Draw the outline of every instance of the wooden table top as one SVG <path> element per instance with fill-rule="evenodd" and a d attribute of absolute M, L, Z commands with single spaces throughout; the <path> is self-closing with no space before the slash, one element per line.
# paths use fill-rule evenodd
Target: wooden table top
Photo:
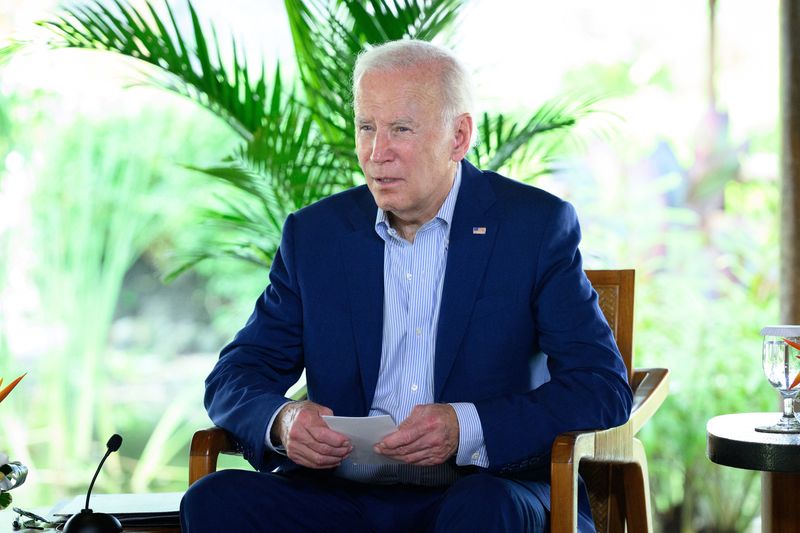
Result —
<path fill-rule="evenodd" d="M 768 413 L 744 413 L 723 415 L 712 418 L 707 424 L 707 455 L 710 460 L 718 464 L 739 468 L 762 471 L 793 473 L 800 473 L 800 434 L 763 433 L 755 431 L 754 427 L 775 424 L 780 418 L 782 413 L 776 412 Z"/>

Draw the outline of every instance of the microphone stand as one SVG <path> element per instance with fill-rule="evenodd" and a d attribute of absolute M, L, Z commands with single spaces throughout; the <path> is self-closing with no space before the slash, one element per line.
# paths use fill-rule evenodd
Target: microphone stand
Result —
<path fill-rule="evenodd" d="M 103 513 L 94 513 L 89 507 L 90 495 L 98 475 L 105 461 L 111 453 L 116 451 L 121 447 L 122 439 L 120 435 L 114 434 L 109 440 L 107 444 L 107 450 L 100 463 L 94 475 L 87 492 L 85 508 L 81 510 L 79 514 L 74 514 L 66 523 L 64 527 L 64 533 L 122 533 L 122 527 L 118 519 L 112 515 Z"/>

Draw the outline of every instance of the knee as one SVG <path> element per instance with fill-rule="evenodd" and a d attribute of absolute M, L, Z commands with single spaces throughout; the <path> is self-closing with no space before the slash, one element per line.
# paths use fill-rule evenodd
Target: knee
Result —
<path fill-rule="evenodd" d="M 458 481 L 446 493 L 443 507 L 451 507 L 463 513 L 486 508 L 493 510 L 499 510 L 508 505 L 513 496 L 507 487 L 508 480 L 485 474 L 474 474 Z"/>
<path fill-rule="evenodd" d="M 188 517 L 205 519 L 207 515 L 218 513 L 227 506 L 227 495 L 234 476 L 231 470 L 222 470 L 205 476 L 191 485 L 181 500 L 181 514 Z"/>
<path fill-rule="evenodd" d="M 232 469 L 218 471 L 203 477 L 189 487 L 180 504 L 180 511 L 182 530 L 194 532 L 212 532 L 228 530 L 232 520 L 248 520 L 252 505 L 252 497 L 258 492 L 248 492 L 247 486 L 253 483 L 252 478 L 259 473 Z"/>
<path fill-rule="evenodd" d="M 543 504 L 529 488 L 519 484 L 513 480 L 498 477 L 487 474 L 474 474 L 458 481 L 446 492 L 438 513 L 436 531 L 546 531 L 547 512 Z"/>

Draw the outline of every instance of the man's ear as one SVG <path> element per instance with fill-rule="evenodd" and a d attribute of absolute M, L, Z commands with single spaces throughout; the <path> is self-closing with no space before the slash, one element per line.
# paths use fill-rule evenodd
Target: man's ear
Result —
<path fill-rule="evenodd" d="M 457 162 L 462 160 L 466 155 L 470 148 L 474 125 L 472 117 L 469 113 L 463 113 L 455 119 L 455 130 L 453 140 L 453 148 L 451 154 L 452 160 Z"/>

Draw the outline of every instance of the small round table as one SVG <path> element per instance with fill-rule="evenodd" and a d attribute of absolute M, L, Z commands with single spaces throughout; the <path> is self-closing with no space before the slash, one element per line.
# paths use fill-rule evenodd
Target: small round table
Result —
<path fill-rule="evenodd" d="M 712 418 L 707 425 L 707 456 L 712 462 L 726 466 L 761 471 L 762 501 L 761 509 L 763 533 L 800 533 L 800 518 L 796 515 L 800 505 L 800 434 L 757 433 L 754 428 L 776 422 L 781 417 L 780 412 L 767 413 L 747 413 L 723 415 Z"/>

